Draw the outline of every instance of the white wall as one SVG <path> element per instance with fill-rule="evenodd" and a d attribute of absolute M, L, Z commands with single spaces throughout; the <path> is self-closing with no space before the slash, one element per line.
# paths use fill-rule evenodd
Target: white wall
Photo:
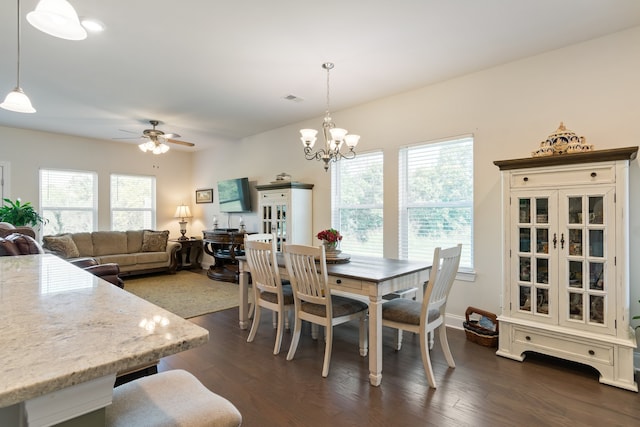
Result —
<path fill-rule="evenodd" d="M 636 54 L 640 41 L 640 26 L 627 31 L 461 77 L 446 82 L 372 102 L 349 110 L 333 112 L 334 122 L 362 136 L 358 151 L 383 149 L 385 162 L 385 256 L 397 256 L 397 228 L 398 148 L 404 145 L 470 133 L 474 135 L 475 220 L 474 229 L 476 282 L 456 282 L 447 311 L 462 317 L 467 306 L 472 305 L 499 313 L 501 286 L 501 208 L 500 173 L 492 161 L 531 156 L 531 152 L 564 121 L 565 125 L 599 149 L 639 145 L 640 91 L 640 55 Z M 321 163 L 304 159 L 297 129 L 304 127 L 320 128 L 322 117 L 314 119 L 247 138 L 236 145 L 200 153 L 194 164 L 196 186 L 215 183 L 218 179 L 245 176 L 260 184 L 268 183 L 280 172 L 289 172 L 295 180 L 314 184 L 313 230 L 317 231 L 330 224 L 330 174 L 324 172 Z M 631 260 L 640 256 L 640 218 L 640 197 L 636 197 L 640 188 L 638 164 L 634 161 L 631 168 Z M 632 313 L 640 314 L 639 268 L 631 263 Z M 209 227 L 217 206 L 214 202 L 206 211 L 204 227 Z M 257 223 L 254 215 L 246 218 L 249 230 Z"/>

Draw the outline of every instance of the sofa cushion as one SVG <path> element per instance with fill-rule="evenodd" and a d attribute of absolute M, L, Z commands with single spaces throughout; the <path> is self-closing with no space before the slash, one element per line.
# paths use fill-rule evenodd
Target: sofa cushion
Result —
<path fill-rule="evenodd" d="M 18 233 L 14 233 L 4 238 L 5 241 L 10 242 L 15 245 L 19 255 L 40 254 L 44 253 L 43 249 L 39 243 L 35 239 L 30 236 Z"/>
<path fill-rule="evenodd" d="M 127 237 L 127 248 L 128 248 L 127 252 L 131 254 L 141 252 L 142 250 L 143 234 L 143 230 L 132 230 L 126 231 Z"/>
<path fill-rule="evenodd" d="M 97 256 L 117 254 L 127 254 L 127 237 L 125 232 L 115 231 L 96 231 L 92 233 L 92 238 L 94 251 L 94 255 Z"/>
<path fill-rule="evenodd" d="M 117 263 L 122 267 L 136 264 L 138 262 L 135 254 L 126 254 L 117 254 L 105 255 L 98 257 L 98 261 L 100 264 L 111 263 Z"/>
<path fill-rule="evenodd" d="M 79 232 L 77 233 L 72 233 L 71 236 L 75 243 L 79 251 L 80 257 L 91 257 L 95 254 L 93 253 L 94 249 L 93 247 L 92 232 Z"/>
<path fill-rule="evenodd" d="M 136 254 L 136 263 L 139 264 L 166 262 L 170 256 L 165 252 L 141 252 Z"/>
<path fill-rule="evenodd" d="M 70 234 L 62 234 L 58 235 L 43 236 L 43 247 L 60 257 L 65 258 L 76 258 L 80 256 L 80 253 L 73 239 Z"/>
<path fill-rule="evenodd" d="M 167 243 L 169 234 L 169 230 L 160 231 L 144 230 L 143 233 L 142 248 L 142 252 L 162 252 L 166 251 Z"/>

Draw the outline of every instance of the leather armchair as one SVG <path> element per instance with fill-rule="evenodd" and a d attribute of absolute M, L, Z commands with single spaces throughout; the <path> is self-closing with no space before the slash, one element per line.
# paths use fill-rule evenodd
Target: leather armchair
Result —
<path fill-rule="evenodd" d="M 70 263 L 84 269 L 89 272 L 121 288 L 124 288 L 124 281 L 119 277 L 120 271 L 119 265 L 116 263 L 112 263 L 98 264 L 96 260 L 92 258 L 80 258 L 70 261 Z"/>

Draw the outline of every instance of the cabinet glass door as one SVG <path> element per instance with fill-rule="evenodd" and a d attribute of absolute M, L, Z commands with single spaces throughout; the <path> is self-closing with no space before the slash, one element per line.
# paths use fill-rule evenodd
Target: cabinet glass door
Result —
<path fill-rule="evenodd" d="M 513 283 L 517 283 L 517 289 L 512 297 L 512 311 L 515 315 L 527 317 L 534 316 L 542 321 L 552 322 L 551 316 L 554 312 L 555 301 L 551 288 L 555 276 L 554 263 L 554 246 L 558 242 L 554 240 L 555 232 L 551 230 L 553 225 L 550 219 L 555 217 L 557 197 L 552 194 L 546 195 L 530 195 L 526 194 L 517 194 L 517 203 L 511 205 L 516 211 L 512 212 L 514 235 L 515 240 L 511 245 L 518 250 L 511 258 L 514 274 Z"/>
<path fill-rule="evenodd" d="M 613 209 L 613 189 L 599 190 L 595 189 L 583 194 L 572 194 L 567 191 L 560 193 L 560 220 L 559 229 L 561 235 L 559 284 L 560 314 L 560 323 L 587 330 L 615 332 L 613 322 L 608 320 L 611 316 L 615 301 L 615 276 L 613 264 L 615 245 Z"/>

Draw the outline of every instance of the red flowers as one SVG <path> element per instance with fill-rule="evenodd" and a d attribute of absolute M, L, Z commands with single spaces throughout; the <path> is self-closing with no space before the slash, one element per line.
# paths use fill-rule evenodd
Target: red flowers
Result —
<path fill-rule="evenodd" d="M 328 242 L 333 243 L 337 242 L 342 240 L 342 236 L 338 230 L 331 228 L 329 229 L 323 230 L 318 233 L 317 236 L 318 239 Z"/>

